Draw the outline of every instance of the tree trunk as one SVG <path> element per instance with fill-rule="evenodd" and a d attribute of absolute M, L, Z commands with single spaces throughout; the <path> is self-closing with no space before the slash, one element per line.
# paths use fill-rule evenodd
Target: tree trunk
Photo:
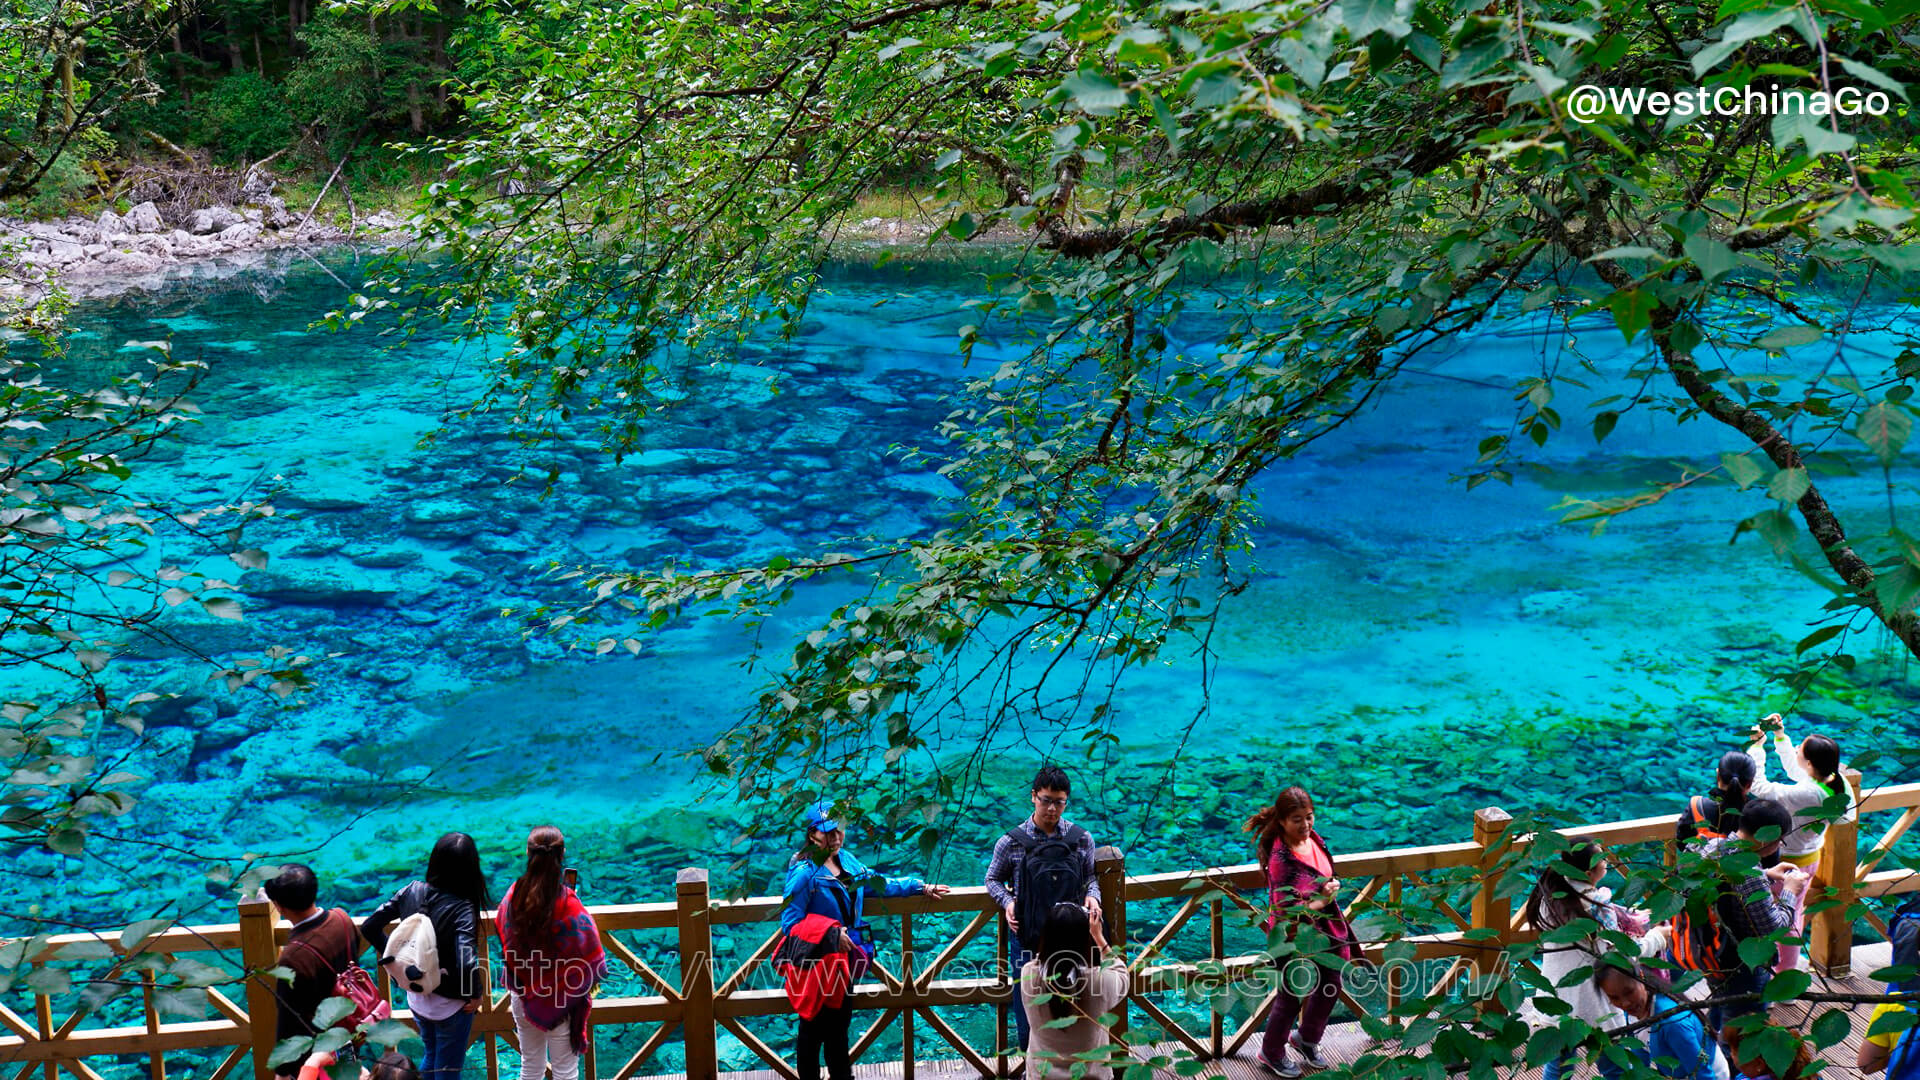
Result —
<path fill-rule="evenodd" d="M 240 38 L 234 33 L 230 31 L 226 37 L 227 50 L 229 55 L 230 69 L 234 74 L 243 73 L 247 71 Z"/>

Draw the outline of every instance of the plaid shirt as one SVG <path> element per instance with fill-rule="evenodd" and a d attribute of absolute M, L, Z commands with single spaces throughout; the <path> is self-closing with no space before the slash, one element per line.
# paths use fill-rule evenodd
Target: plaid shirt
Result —
<path fill-rule="evenodd" d="M 1025 848 L 1012 842 L 1010 836 L 1003 834 L 996 842 L 987 868 L 984 882 L 987 892 L 1002 909 L 1014 899 L 1012 886 L 1017 882 L 1020 865 L 1025 855 Z M 1090 834 L 1081 830 L 1080 854 L 1087 884 L 1087 895 L 1097 901 L 1101 899 L 1095 867 L 1095 844 Z M 1059 835 L 1059 833 L 1041 834 L 1030 816 L 1015 829 L 1027 840 L 1037 840 L 1043 835 Z M 1064 832 L 1072 823 L 1062 818 L 1059 832 Z"/>
<path fill-rule="evenodd" d="M 1738 964 L 1737 948 L 1740 941 L 1764 937 L 1774 931 L 1791 928 L 1796 908 L 1791 902 L 1774 896 L 1764 873 L 1757 869 L 1750 875 L 1744 876 L 1716 899 L 1716 915 L 1729 932 L 1729 939 L 1723 943 L 1723 967 Z M 1718 859 L 1733 851 L 1733 842 L 1725 839 L 1710 840 L 1702 849 L 1703 856 Z"/>

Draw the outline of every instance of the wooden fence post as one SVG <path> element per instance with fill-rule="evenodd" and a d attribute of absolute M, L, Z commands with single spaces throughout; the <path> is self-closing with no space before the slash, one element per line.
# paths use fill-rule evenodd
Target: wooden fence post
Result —
<path fill-rule="evenodd" d="M 277 1020 L 277 1000 L 272 976 L 257 974 L 277 965 L 279 951 L 275 938 L 276 914 L 270 902 L 262 898 L 242 899 L 238 907 L 238 916 L 242 964 L 249 975 L 246 985 L 246 1003 L 249 1022 L 255 1080 L 268 1080 L 274 1073 L 268 1062 L 274 1045 Z"/>
<path fill-rule="evenodd" d="M 1113 846 L 1100 846 L 1095 853 L 1096 876 L 1101 896 L 1103 917 L 1109 937 L 1109 946 L 1115 949 L 1125 949 L 1127 940 L 1126 877 L 1125 857 L 1122 850 Z M 1128 998 L 1122 998 L 1115 1008 L 1116 1021 L 1111 1030 L 1117 1035 L 1125 1035 L 1128 1024 Z"/>
<path fill-rule="evenodd" d="M 1510 899 L 1495 895 L 1503 875 L 1497 867 L 1508 846 L 1507 830 L 1512 818 L 1503 810 L 1497 807 L 1478 810 L 1474 817 L 1473 842 L 1481 848 L 1477 864 L 1480 884 L 1473 898 L 1470 925 L 1474 928 L 1493 928 L 1498 934 L 1476 943 L 1472 956 L 1472 967 L 1476 978 L 1486 977 L 1498 967 L 1498 951 L 1511 939 L 1511 920 Z"/>
<path fill-rule="evenodd" d="M 1811 964 L 1814 971 L 1826 977 L 1845 978 L 1851 975 L 1852 920 L 1846 911 L 1855 902 L 1858 871 L 1858 815 L 1855 811 L 1846 819 L 1831 822 L 1827 825 L 1817 868 L 1806 898 L 1809 903 L 1824 898 L 1834 901 L 1834 906 L 1812 916 L 1807 926 Z M 1861 787 L 1859 770 L 1847 769 L 1843 773 L 1854 807 L 1859 805 Z"/>
<path fill-rule="evenodd" d="M 710 902 L 708 874 L 705 868 L 680 869 L 676 877 L 677 923 L 683 999 L 683 1039 L 686 1080 L 714 1080 L 717 1076 L 717 1059 Z"/>

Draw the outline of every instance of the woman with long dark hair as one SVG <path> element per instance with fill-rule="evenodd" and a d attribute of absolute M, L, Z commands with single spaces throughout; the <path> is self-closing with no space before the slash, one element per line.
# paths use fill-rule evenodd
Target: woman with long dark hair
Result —
<path fill-rule="evenodd" d="M 1611 902 L 1611 892 L 1599 886 L 1609 867 L 1603 848 L 1592 840 L 1583 840 L 1572 844 L 1542 869 L 1525 907 L 1526 923 L 1542 936 L 1580 920 L 1590 920 L 1602 931 L 1621 931 L 1623 910 Z M 1605 945 L 1595 936 L 1577 942 L 1541 945 L 1537 967 L 1567 1009 L 1555 1011 L 1600 1031 L 1623 1026 L 1623 1018 L 1587 975 L 1605 952 Z M 1559 1023 L 1531 1000 L 1521 1010 L 1521 1018 L 1537 1028 Z M 1560 1080 L 1575 1059 L 1570 1051 L 1544 1065 L 1543 1080 Z M 1666 935 L 1664 924 L 1651 930 L 1640 941 L 1641 955 L 1654 955 L 1663 947 Z M 1623 1070 L 1604 1056 L 1597 1063 L 1601 1077 L 1616 1077 Z"/>
<path fill-rule="evenodd" d="M 1097 1019 L 1116 1010 L 1129 991 L 1129 976 L 1120 960 L 1101 960 L 1107 945 L 1101 920 L 1091 917 L 1082 903 L 1060 902 L 1051 909 L 1040 936 L 1040 951 L 1020 970 L 1020 1005 L 1029 1020 L 1028 1072 L 1038 1080 L 1068 1077 L 1075 1066 L 1085 1061 L 1085 1080 L 1111 1080 L 1115 1073 L 1110 1063 L 1086 1061 L 1081 1055 L 1110 1043 L 1110 1030 Z M 1050 1026 L 1051 1021 L 1073 1019 L 1070 1025 Z"/>
<path fill-rule="evenodd" d="M 1714 787 L 1705 795 L 1694 795 L 1676 821 L 1676 838 L 1682 842 L 1698 839 L 1731 836 L 1738 832 L 1740 809 L 1744 807 L 1757 774 L 1754 760 L 1741 751 L 1726 751 L 1717 764 Z"/>
<path fill-rule="evenodd" d="M 496 919 L 503 946 L 504 972 L 521 1051 L 521 1080 L 539 1080 L 550 1065 L 554 1080 L 578 1080 L 579 1054 L 584 1050 L 592 990 L 607 973 L 607 963 L 593 919 L 564 880 L 565 846 L 563 834 L 551 825 L 532 829 L 526 844 L 526 869 L 503 897 Z"/>
<path fill-rule="evenodd" d="M 463 832 L 450 832 L 440 837 L 430 852 L 424 879 L 407 884 L 365 920 L 360 931 L 405 989 L 410 1007 L 426 1048 L 419 1067 L 422 1080 L 459 1080 L 475 1014 L 485 990 L 479 963 L 484 947 L 478 932 L 483 910 L 492 907 L 485 875 L 473 838 Z M 432 926 L 440 969 L 434 972 L 396 971 L 390 966 L 388 925 L 422 913 Z"/>
<path fill-rule="evenodd" d="M 1339 882 L 1334 876 L 1331 852 L 1314 827 L 1315 815 L 1312 797 L 1303 787 L 1291 786 L 1281 791 L 1273 804 L 1248 818 L 1243 830 L 1257 833 L 1256 850 L 1266 871 L 1269 893 L 1269 915 L 1264 925 L 1270 934 L 1283 925 L 1290 941 L 1303 925 L 1314 927 L 1330 941 L 1330 952 L 1321 956 L 1343 964 L 1357 958 L 1356 938 L 1337 901 Z M 1280 989 L 1270 1013 L 1261 1049 L 1256 1054 L 1256 1063 L 1266 1071 L 1285 1078 L 1301 1076 L 1304 1064 L 1317 1069 L 1328 1066 L 1317 1047 L 1338 999 L 1342 971 L 1318 960 L 1310 966 L 1296 962 L 1281 967 Z M 1298 1059 L 1288 1053 L 1289 1046 L 1300 1054 Z M 1292 1031 L 1297 1018 L 1300 1031 Z"/>

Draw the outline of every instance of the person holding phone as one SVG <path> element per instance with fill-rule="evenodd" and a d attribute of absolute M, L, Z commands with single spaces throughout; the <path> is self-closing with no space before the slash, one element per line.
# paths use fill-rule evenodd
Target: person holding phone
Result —
<path fill-rule="evenodd" d="M 1357 957 L 1356 937 L 1338 903 L 1339 884 L 1328 847 L 1315 829 L 1314 800 L 1304 787 L 1291 786 L 1281 791 L 1273 804 L 1250 817 L 1243 828 L 1258 835 L 1256 847 L 1269 884 L 1269 914 L 1264 925 L 1270 934 L 1281 926 L 1291 941 L 1303 925 L 1314 927 L 1330 941 L 1330 952 L 1315 958 L 1311 964 L 1300 958 L 1280 968 L 1281 983 L 1256 1060 L 1261 1069 L 1284 1078 L 1300 1077 L 1304 1065 L 1317 1069 L 1329 1066 L 1317 1047 L 1338 999 L 1342 971 L 1326 964 L 1327 959 L 1349 962 Z M 1289 1047 L 1298 1052 L 1298 1059 L 1288 1053 Z"/>
<path fill-rule="evenodd" d="M 606 976 L 608 965 L 593 918 L 564 881 L 565 845 L 563 833 L 551 825 L 533 829 L 526 843 L 526 870 L 508 890 L 495 917 L 503 948 L 503 969 L 521 1052 L 521 1080 L 541 1080 L 550 1065 L 553 1080 L 578 1080 L 580 1055 L 585 1048 L 592 990 Z"/>

